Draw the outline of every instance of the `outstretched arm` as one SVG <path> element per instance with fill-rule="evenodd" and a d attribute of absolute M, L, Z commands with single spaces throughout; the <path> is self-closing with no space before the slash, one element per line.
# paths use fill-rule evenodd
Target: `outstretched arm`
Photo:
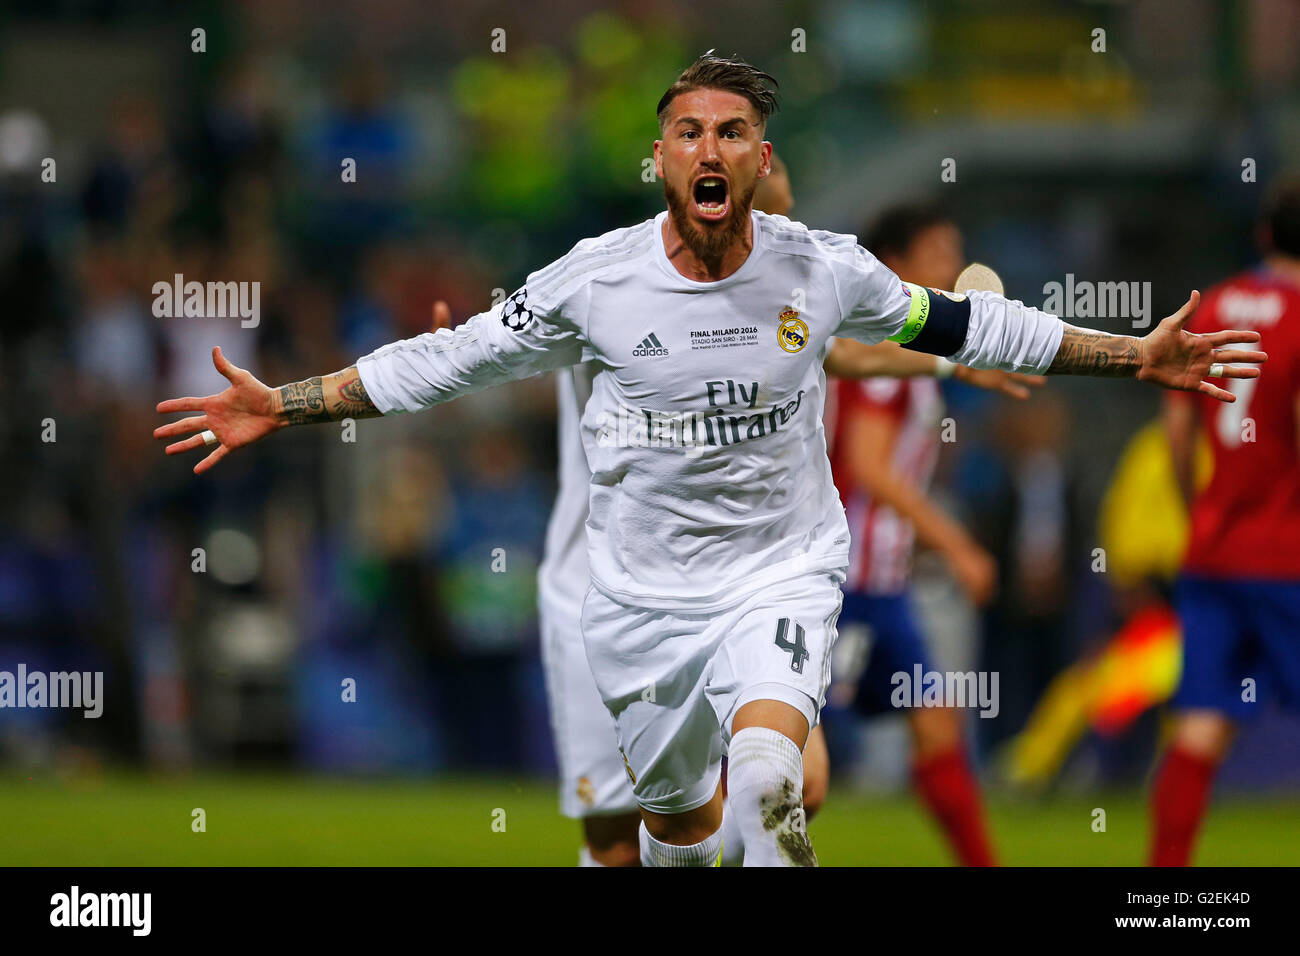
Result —
<path fill-rule="evenodd" d="M 287 424 L 306 424 L 341 420 L 347 418 L 367 418 L 379 416 L 380 412 L 371 401 L 355 365 L 341 371 L 282 386 L 274 391 L 273 404 L 277 416 Z"/>
<path fill-rule="evenodd" d="M 1223 402 L 1234 402 L 1233 394 L 1208 382 L 1207 378 L 1254 378 L 1260 373 L 1254 368 L 1233 367 L 1228 363 L 1261 364 L 1268 358 L 1263 352 L 1227 347 L 1258 342 L 1258 332 L 1230 330 L 1199 336 L 1183 329 L 1201 299 L 1196 291 L 1176 314 L 1167 318 L 1144 339 L 1070 327 L 1058 317 L 992 291 L 944 292 L 901 280 L 864 249 L 856 246 L 852 257 L 833 260 L 842 315 L 833 334 L 872 343 L 888 338 L 908 349 L 946 357 L 971 368 L 1023 372 L 1133 377 L 1172 389 L 1200 392 Z"/>
<path fill-rule="evenodd" d="M 1227 363 L 1263 363 L 1268 358 L 1263 351 L 1228 348 L 1260 341 L 1260 333 L 1251 331 L 1223 331 L 1202 335 L 1187 332 L 1184 327 L 1199 304 L 1200 294 L 1194 290 L 1185 305 L 1143 338 L 1079 329 L 1066 324 L 1060 346 L 1048 370 L 1049 374 L 1078 374 L 1096 376 L 1133 377 L 1171 389 L 1199 392 L 1227 403 L 1236 401 L 1233 393 L 1207 382 L 1207 378 L 1256 378 L 1261 373 L 1257 367 L 1235 367 Z"/>
<path fill-rule="evenodd" d="M 575 326 L 552 308 L 554 322 L 542 319 L 542 309 L 529 301 L 523 288 L 508 300 L 472 318 L 455 330 L 444 329 L 387 345 L 341 371 L 272 389 L 249 373 L 230 364 L 217 348 L 213 352 L 214 365 L 231 385 L 220 394 L 166 400 L 157 406 L 158 412 L 200 412 L 154 430 L 157 438 L 189 436 L 166 447 L 167 454 L 179 454 L 203 446 L 212 450 L 193 470 L 200 475 L 232 451 L 287 426 L 372 417 L 390 413 L 416 411 L 486 388 L 579 362 L 583 347 Z"/>
<path fill-rule="evenodd" d="M 274 389 L 263 384 L 250 373 L 231 364 L 217 347 L 213 351 L 214 366 L 231 383 L 226 390 L 215 395 L 172 399 L 157 404 L 158 413 L 189 411 L 202 413 L 158 427 L 153 434 L 157 439 L 191 435 L 166 447 L 166 454 L 174 455 L 205 446 L 215 445 L 211 453 L 195 466 L 194 473 L 200 474 L 212 467 L 230 451 L 254 442 L 283 427 L 353 418 L 369 418 L 381 414 L 370 399 L 355 366 L 329 375 L 320 376 Z"/>
<path fill-rule="evenodd" d="M 899 378 L 922 376 L 942 376 L 941 366 L 946 364 L 953 378 L 970 385 L 1002 393 L 1018 399 L 1027 399 L 1030 394 L 1028 386 L 1041 386 L 1045 381 L 1042 376 L 1020 374 L 989 369 L 973 369 L 963 365 L 956 365 L 934 355 L 904 349 L 895 342 L 886 342 L 870 345 L 852 339 L 834 338 L 824 362 L 825 373 L 837 378 L 857 379 L 881 376 Z"/>

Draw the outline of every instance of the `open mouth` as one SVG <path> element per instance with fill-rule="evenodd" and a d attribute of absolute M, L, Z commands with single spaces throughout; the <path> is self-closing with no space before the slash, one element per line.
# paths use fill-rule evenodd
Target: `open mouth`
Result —
<path fill-rule="evenodd" d="M 693 197 L 698 216 L 707 220 L 719 220 L 725 217 L 729 208 L 728 188 L 725 180 L 721 177 L 705 175 L 696 181 L 693 191 Z"/>

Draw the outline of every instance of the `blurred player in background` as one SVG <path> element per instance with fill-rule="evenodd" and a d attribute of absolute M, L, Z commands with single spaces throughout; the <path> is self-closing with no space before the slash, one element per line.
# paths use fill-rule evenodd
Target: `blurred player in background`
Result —
<path fill-rule="evenodd" d="M 852 543 L 841 625 L 864 624 L 871 634 L 869 663 L 858 681 L 853 707 L 867 717 L 898 713 L 891 703 L 892 674 L 933 669 L 909 594 L 914 537 L 943 555 L 953 576 L 975 605 L 986 604 L 997 582 L 995 561 L 960 524 L 944 513 L 926 494 L 940 450 L 939 427 L 943 412 L 942 394 L 936 379 L 838 381 L 828 418 L 833 473 L 848 515 Z M 962 865 L 987 866 L 995 863 L 981 807 L 978 785 L 968 762 L 960 714 L 948 707 L 918 707 L 905 710 L 913 755 L 912 778 L 917 791 L 940 825 Z M 903 280 L 938 289 L 950 290 L 964 264 L 961 236 L 955 224 L 936 207 L 900 206 L 886 210 L 866 232 L 864 245 Z"/>
<path fill-rule="evenodd" d="M 1211 290 L 1189 327 L 1203 334 L 1229 328 L 1258 330 L 1270 364 L 1263 376 L 1232 381 L 1235 404 L 1171 394 L 1166 400 L 1166 422 L 1179 486 L 1190 506 L 1191 532 L 1175 597 L 1183 629 L 1184 655 L 1182 682 L 1172 701 L 1175 714 L 1172 738 L 1153 785 L 1151 865 L 1187 865 L 1216 774 L 1239 725 L 1272 704 L 1300 710 L 1300 177 L 1281 182 L 1266 202 L 1258 224 L 1258 238 L 1265 255 L 1263 266 L 1234 277 Z M 1199 493 L 1194 489 L 1195 457 L 1199 435 L 1208 437 L 1213 456 L 1212 477 Z"/>

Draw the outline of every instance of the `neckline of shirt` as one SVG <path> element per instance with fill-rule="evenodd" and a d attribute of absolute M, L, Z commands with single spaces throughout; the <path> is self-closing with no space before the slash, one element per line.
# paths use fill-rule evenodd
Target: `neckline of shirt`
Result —
<path fill-rule="evenodd" d="M 681 274 L 668 258 L 664 242 L 664 224 L 668 216 L 668 211 L 664 210 L 654 218 L 654 239 L 655 257 L 660 266 L 668 275 L 689 288 L 703 290 L 723 288 L 742 280 L 755 270 L 757 261 L 760 257 L 765 245 L 761 237 L 761 228 L 756 211 L 752 210 L 750 214 L 753 242 L 750 252 L 746 259 L 736 271 L 722 279 L 709 281 L 698 281 Z"/>

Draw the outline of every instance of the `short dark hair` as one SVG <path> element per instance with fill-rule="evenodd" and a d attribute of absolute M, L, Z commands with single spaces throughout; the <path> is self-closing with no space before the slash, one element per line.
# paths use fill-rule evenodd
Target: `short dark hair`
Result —
<path fill-rule="evenodd" d="M 1300 175 L 1292 174 L 1276 183 L 1270 190 L 1261 209 L 1261 222 L 1269 230 L 1268 252 L 1276 252 L 1286 256 L 1300 258 Z"/>
<path fill-rule="evenodd" d="M 936 226 L 954 224 L 953 219 L 936 205 L 918 203 L 896 205 L 886 209 L 864 228 L 862 243 L 877 258 L 906 255 L 912 244 L 922 233 Z"/>
<path fill-rule="evenodd" d="M 716 89 L 734 93 L 746 98 L 760 115 L 760 125 L 765 125 L 768 118 L 779 109 L 778 82 L 771 76 L 736 56 L 729 58 L 717 56 L 710 51 L 697 59 L 681 73 L 660 99 L 657 109 L 657 116 L 661 131 L 665 128 L 669 109 L 677 95 L 702 89 Z"/>

